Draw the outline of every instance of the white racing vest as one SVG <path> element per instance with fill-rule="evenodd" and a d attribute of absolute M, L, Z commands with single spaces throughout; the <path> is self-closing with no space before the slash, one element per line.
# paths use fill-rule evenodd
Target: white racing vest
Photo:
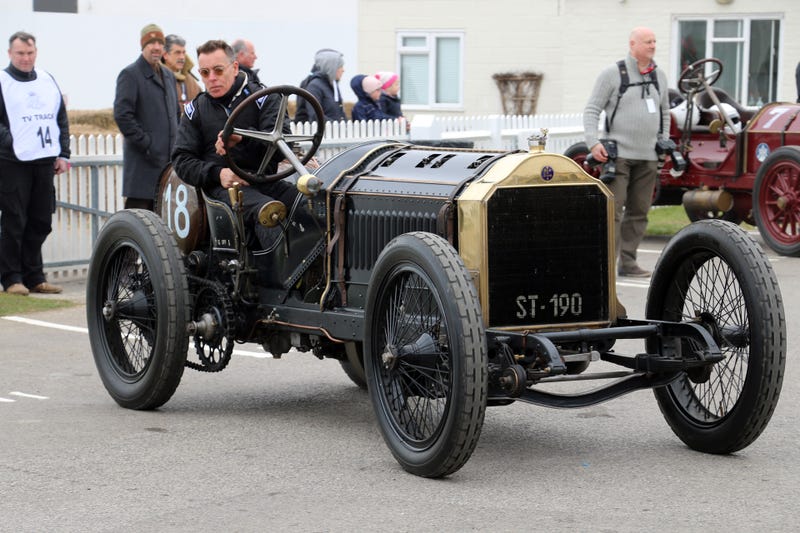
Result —
<path fill-rule="evenodd" d="M 0 70 L 0 84 L 9 121 L 9 127 L 13 140 L 13 147 L 16 157 L 21 161 L 30 161 L 59 155 L 61 151 L 60 142 L 60 131 L 57 121 L 57 116 L 62 99 L 60 91 L 54 80 L 47 72 L 35 70 L 37 76 L 35 80 L 22 82 L 14 79 L 4 70 Z"/>

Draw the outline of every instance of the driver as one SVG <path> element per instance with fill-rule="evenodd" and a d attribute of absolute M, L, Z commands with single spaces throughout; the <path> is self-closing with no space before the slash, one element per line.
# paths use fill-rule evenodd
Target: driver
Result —
<path fill-rule="evenodd" d="M 260 184 L 251 184 L 236 175 L 228 166 L 224 157 L 227 151 L 240 168 L 256 172 L 268 147 L 262 142 L 231 134 L 227 147 L 223 145 L 221 134 L 228 117 L 241 101 L 264 87 L 240 71 L 231 46 L 221 40 L 210 40 L 197 48 L 199 72 L 207 89 L 185 106 L 185 113 L 181 119 L 172 156 L 173 167 L 182 180 L 192 185 L 201 187 L 207 195 L 230 204 L 227 189 L 238 185 L 242 191 L 245 228 L 253 228 L 262 249 L 271 249 L 280 234 L 280 227 L 268 229 L 258 224 L 258 212 L 268 201 L 279 200 L 290 209 L 298 193 L 292 185 L 283 181 Z M 270 131 L 275 125 L 280 103 L 280 97 L 268 97 L 254 102 L 239 114 L 236 127 Z M 275 174 L 283 157 L 278 150 L 266 169 L 266 174 Z M 288 116 L 283 127 L 284 134 L 290 133 Z M 255 244 L 251 234 L 249 244 Z"/>

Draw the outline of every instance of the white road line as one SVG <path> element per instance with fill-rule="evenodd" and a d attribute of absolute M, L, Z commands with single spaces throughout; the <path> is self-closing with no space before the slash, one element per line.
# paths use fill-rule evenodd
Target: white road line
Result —
<path fill-rule="evenodd" d="M 650 285 L 649 282 L 627 282 L 617 281 L 617 285 L 619 286 L 628 287 L 641 288 L 648 289 Z"/>
<path fill-rule="evenodd" d="M 6 317 L 0 317 L 4 319 L 25 324 L 80 333 L 88 334 L 88 329 L 86 328 L 65 325 L 20 317 L 14 316 L 8 316 Z M 271 354 L 267 352 L 258 352 L 242 350 L 234 350 L 233 353 L 237 355 L 258 358 L 272 358 Z M 7 401 L 16 401 L 14 400 L 4 400 Z"/>
<path fill-rule="evenodd" d="M 234 354 L 242 356 L 258 358 L 273 358 L 272 354 L 265 352 L 255 352 L 240 350 L 234 350 L 233 353 Z"/>
<path fill-rule="evenodd" d="M 8 320 L 26 324 L 62 330 L 88 334 L 88 329 L 84 328 L 59 324 L 37 320 L 14 316 L 7 316 L 1 318 Z"/>
<path fill-rule="evenodd" d="M 21 397 L 41 400 L 45 400 L 49 399 L 49 397 L 25 393 L 16 391 L 9 392 L 9 394 L 10 395 L 12 395 Z"/>
<path fill-rule="evenodd" d="M 16 400 L 7 398 L 0 397 L 0 403 L 11 403 L 16 402 Z"/>

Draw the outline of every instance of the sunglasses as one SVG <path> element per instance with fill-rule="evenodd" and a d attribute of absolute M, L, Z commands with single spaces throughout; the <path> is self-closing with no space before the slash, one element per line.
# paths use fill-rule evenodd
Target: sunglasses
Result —
<path fill-rule="evenodd" d="M 220 76 L 224 73 L 226 69 L 232 65 L 232 63 L 225 65 L 216 65 L 210 69 L 206 68 L 201 68 L 198 70 L 201 77 L 205 78 L 209 77 L 212 71 L 216 76 Z"/>

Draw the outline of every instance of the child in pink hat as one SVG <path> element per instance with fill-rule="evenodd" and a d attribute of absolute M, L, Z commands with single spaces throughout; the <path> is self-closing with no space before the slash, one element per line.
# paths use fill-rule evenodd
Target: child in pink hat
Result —
<path fill-rule="evenodd" d="M 352 120 L 390 120 L 394 118 L 383 112 L 380 103 L 382 82 L 375 76 L 356 75 L 351 80 L 351 88 L 358 98 L 358 100 L 351 110 Z"/>
<path fill-rule="evenodd" d="M 380 80 L 382 92 L 380 101 L 380 105 L 386 114 L 396 118 L 403 117 L 399 95 L 400 86 L 398 74 L 388 71 L 377 72 L 375 77 Z"/>

